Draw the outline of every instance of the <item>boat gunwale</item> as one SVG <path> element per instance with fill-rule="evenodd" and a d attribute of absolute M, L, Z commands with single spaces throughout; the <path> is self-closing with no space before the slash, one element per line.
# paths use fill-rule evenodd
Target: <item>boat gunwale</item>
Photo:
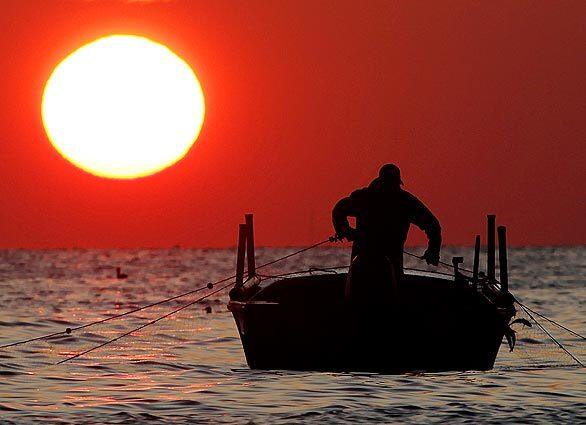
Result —
<path fill-rule="evenodd" d="M 334 269 L 313 269 L 296 272 L 292 272 L 291 274 L 283 275 L 277 275 L 273 276 L 269 275 L 260 275 L 261 281 L 258 286 L 263 289 L 272 284 L 279 281 L 293 279 L 297 279 L 305 277 L 330 276 L 337 275 L 344 275 L 348 273 L 349 266 L 345 266 L 337 270 L 344 270 L 339 272 Z M 455 276 L 437 272 L 431 271 L 416 270 L 405 268 L 406 272 L 403 274 L 407 276 L 432 278 L 449 282 L 456 282 Z"/>

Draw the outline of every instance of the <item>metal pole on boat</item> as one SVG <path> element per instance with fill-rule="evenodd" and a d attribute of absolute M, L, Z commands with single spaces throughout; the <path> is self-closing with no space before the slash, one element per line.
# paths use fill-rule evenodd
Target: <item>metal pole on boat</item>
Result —
<path fill-rule="evenodd" d="M 501 292 L 508 292 L 508 264 L 507 253 L 506 230 L 506 226 L 499 226 L 497 230 L 498 232 L 499 254 L 499 264 L 500 274 Z"/>
<path fill-rule="evenodd" d="M 245 247 L 247 235 L 247 224 L 239 224 L 238 243 L 237 252 L 236 275 L 235 289 L 242 286 L 244 282 L 244 271 Z"/>
<path fill-rule="evenodd" d="M 474 254 L 473 267 L 473 283 L 475 284 L 478 282 L 479 268 L 480 242 L 481 244 L 480 235 L 476 235 L 475 240 Z"/>
<path fill-rule="evenodd" d="M 256 274 L 255 257 L 254 235 L 253 218 L 253 214 L 245 214 L 245 218 L 247 229 L 246 249 L 248 277 L 254 276 Z"/>
<path fill-rule="evenodd" d="M 495 225 L 496 215 L 489 214 L 491 215 L 487 215 L 487 276 L 489 281 L 495 281 Z"/>

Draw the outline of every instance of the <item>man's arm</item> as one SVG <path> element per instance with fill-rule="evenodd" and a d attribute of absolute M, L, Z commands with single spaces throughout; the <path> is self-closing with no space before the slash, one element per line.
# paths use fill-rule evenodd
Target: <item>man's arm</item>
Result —
<path fill-rule="evenodd" d="M 441 232 L 441 227 L 439 221 L 423 203 L 413 196 L 412 197 L 412 222 L 422 230 L 425 232 L 428 239 L 428 247 L 423 257 L 428 263 L 437 266 L 439 262 L 442 239 Z"/>
<path fill-rule="evenodd" d="M 337 236 L 341 238 L 345 238 L 351 241 L 354 239 L 353 236 L 354 231 L 349 224 L 348 217 L 356 215 L 353 201 L 350 197 L 346 197 L 337 202 L 332 211 L 332 219 L 334 228 Z"/>

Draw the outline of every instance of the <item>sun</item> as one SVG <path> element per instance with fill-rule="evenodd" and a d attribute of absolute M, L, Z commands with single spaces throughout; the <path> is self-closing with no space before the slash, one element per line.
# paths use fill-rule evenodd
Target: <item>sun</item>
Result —
<path fill-rule="evenodd" d="M 167 47 L 144 37 L 129 35 L 111 35 L 86 44 L 66 57 L 53 71 L 44 88 L 41 110 L 43 124 L 50 141 L 60 154 L 75 165 L 96 176 L 119 179 L 131 179 L 154 174 L 170 166 L 183 158 L 196 141 L 204 121 L 205 105 L 201 85 L 190 66 Z"/>

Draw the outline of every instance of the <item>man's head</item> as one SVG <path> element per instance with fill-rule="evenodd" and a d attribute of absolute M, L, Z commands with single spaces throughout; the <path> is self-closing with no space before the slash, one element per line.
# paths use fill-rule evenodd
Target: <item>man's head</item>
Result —
<path fill-rule="evenodd" d="M 386 164 L 381 167 L 379 173 L 379 177 L 385 185 L 394 185 L 399 186 L 403 184 L 400 174 L 400 169 L 396 165 L 392 164 Z"/>

